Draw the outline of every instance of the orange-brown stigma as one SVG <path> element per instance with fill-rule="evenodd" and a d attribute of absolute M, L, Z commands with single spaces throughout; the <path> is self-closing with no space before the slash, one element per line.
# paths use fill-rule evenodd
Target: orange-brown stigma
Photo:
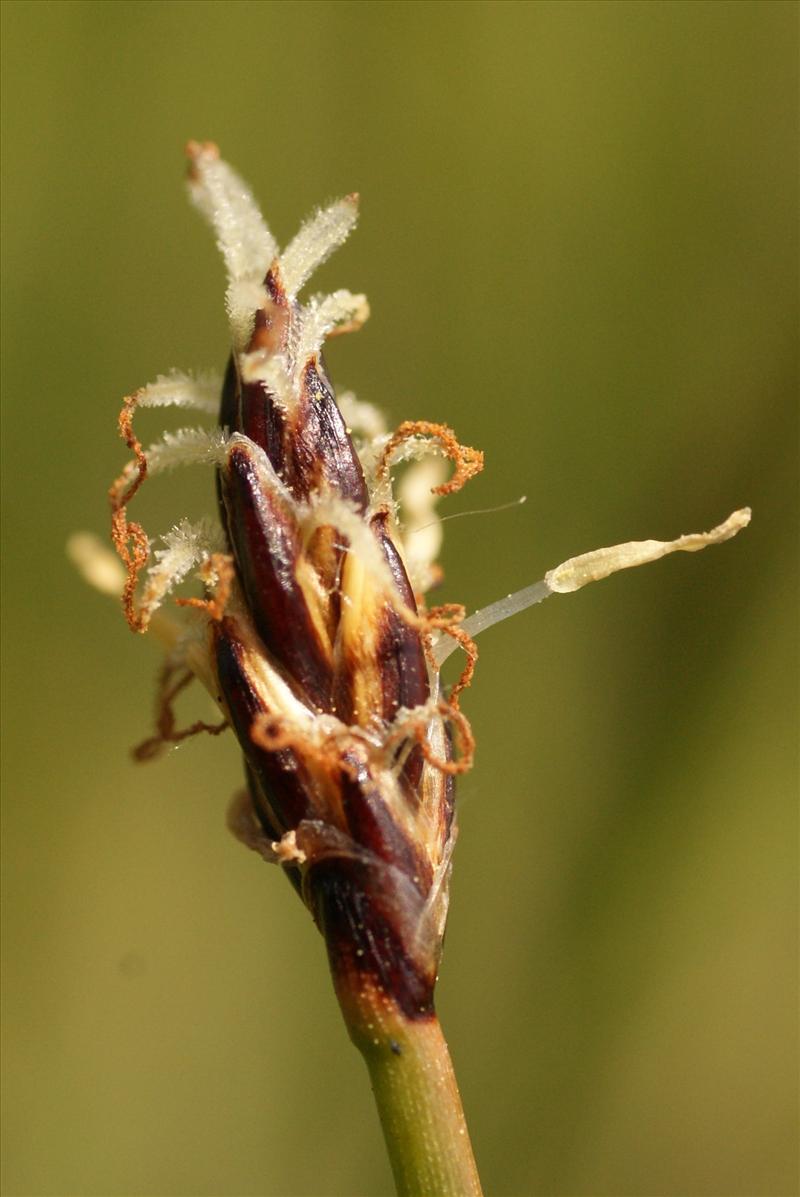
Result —
<path fill-rule="evenodd" d="M 431 489 L 433 494 L 441 496 L 452 494 L 461 489 L 465 483 L 483 469 L 484 455 L 482 451 L 459 443 L 452 429 L 447 425 L 425 421 L 405 421 L 398 426 L 384 448 L 376 472 L 379 479 L 385 477 L 394 451 L 402 444 L 416 436 L 429 436 L 438 441 L 445 455 L 453 461 L 455 468 L 451 479 Z"/>
<path fill-rule="evenodd" d="M 194 677 L 192 671 L 168 661 L 163 666 L 159 679 L 157 692 L 156 733 L 132 749 L 132 754 L 137 761 L 141 762 L 153 759 L 166 744 L 178 743 L 199 733 L 206 732 L 212 735 L 220 735 L 229 725 L 226 719 L 217 724 L 209 724 L 203 721 L 197 721 L 186 728 L 178 730 L 173 704 L 178 695 L 190 684 Z"/>
<path fill-rule="evenodd" d="M 119 434 L 134 454 L 133 474 L 130 463 L 113 483 L 108 492 L 112 513 L 111 533 L 114 546 L 125 567 L 127 575 L 122 597 L 125 616 L 132 631 L 141 632 L 146 631 L 147 619 L 146 614 L 136 611 L 135 594 L 139 574 L 146 564 L 149 556 L 149 540 L 141 524 L 127 520 L 127 507 L 147 477 L 148 465 L 141 443 L 133 431 L 133 416 L 137 406 L 140 392 L 125 397 L 118 419 Z"/>

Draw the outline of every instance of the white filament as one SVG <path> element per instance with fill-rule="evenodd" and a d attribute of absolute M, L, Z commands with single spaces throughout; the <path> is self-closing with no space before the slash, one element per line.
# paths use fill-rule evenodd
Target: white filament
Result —
<path fill-rule="evenodd" d="M 459 625 L 469 636 L 473 638 L 486 629 L 542 601 L 554 592 L 544 579 L 501 599 L 475 612 Z M 444 635 L 433 646 L 433 654 L 436 664 L 440 667 L 458 646 L 458 642 L 451 637 Z"/>

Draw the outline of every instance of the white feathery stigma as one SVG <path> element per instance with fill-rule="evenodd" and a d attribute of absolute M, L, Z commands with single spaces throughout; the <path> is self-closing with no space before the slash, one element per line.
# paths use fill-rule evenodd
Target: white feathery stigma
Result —
<path fill-rule="evenodd" d="M 300 230 L 280 256 L 280 271 L 282 280 L 290 299 L 294 299 L 304 284 L 312 274 L 346 239 L 355 226 L 358 216 L 358 195 L 352 194 L 336 201 L 327 207 L 319 210 L 301 226 Z"/>

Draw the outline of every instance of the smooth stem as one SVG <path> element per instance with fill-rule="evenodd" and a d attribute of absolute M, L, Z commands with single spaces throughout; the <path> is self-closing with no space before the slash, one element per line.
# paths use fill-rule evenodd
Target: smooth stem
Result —
<path fill-rule="evenodd" d="M 351 1035 L 366 1059 L 399 1197 L 481 1197 L 482 1191 L 449 1051 L 436 1015 L 413 1021 L 393 1012 L 377 1019 L 370 1031 Z"/>

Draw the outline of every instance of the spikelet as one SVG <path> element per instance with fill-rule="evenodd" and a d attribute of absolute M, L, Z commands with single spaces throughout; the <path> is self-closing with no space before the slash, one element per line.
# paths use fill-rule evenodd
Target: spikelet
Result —
<path fill-rule="evenodd" d="M 152 628 L 169 649 L 158 700 L 158 734 L 139 749 L 141 758 L 197 730 L 232 728 L 243 751 L 248 790 L 237 798 L 229 823 L 245 844 L 286 869 L 325 935 L 340 995 L 381 994 L 410 1019 L 429 1015 L 442 940 L 455 833 L 454 778 L 471 766 L 475 742 L 458 698 L 473 676 L 476 634 L 532 603 L 677 551 L 694 551 L 730 538 L 749 522 L 746 508 L 709 533 L 621 545 L 569 559 L 536 583 L 468 617 L 460 605 L 426 609 L 423 594 L 442 577 L 436 560 L 442 539 L 436 504 L 482 470 L 483 454 L 459 443 L 450 427 L 425 421 L 405 421 L 392 433 L 378 410 L 346 393 L 338 405 L 321 356 L 326 339 L 361 327 L 370 312 L 365 296 L 342 290 L 302 301 L 298 295 L 314 271 L 347 238 L 357 219 L 357 196 L 346 196 L 314 214 L 281 253 L 248 188 L 211 143 L 191 143 L 189 195 L 213 228 L 227 270 L 231 355 L 224 378 L 171 372 L 125 399 L 118 427 L 134 456 L 110 489 L 113 540 L 125 568 L 120 574 L 86 537 L 73 538 L 71 553 L 84 574 L 103 590 L 121 593 L 128 622 L 136 632 Z M 219 521 L 178 522 L 157 548 L 127 510 L 145 479 L 185 465 L 209 465 L 216 471 Z M 208 414 L 218 404 L 218 425 L 167 433 L 144 450 L 133 425 L 137 410 L 171 405 Z M 198 723 L 177 731 L 171 703 L 193 674 L 201 679 L 221 708 L 225 724 Z M 438 670 L 456 648 L 466 655 L 461 678 L 447 693 Z M 171 614 L 164 604 L 191 577 L 202 582 L 202 597 L 179 597 Z M 404 463 L 397 491 L 391 468 Z"/>

